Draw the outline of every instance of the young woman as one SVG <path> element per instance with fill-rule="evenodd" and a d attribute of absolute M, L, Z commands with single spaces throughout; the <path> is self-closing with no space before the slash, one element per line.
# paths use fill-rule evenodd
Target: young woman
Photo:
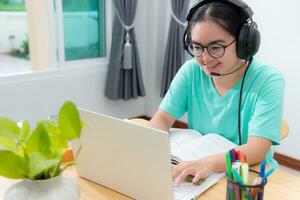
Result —
<path fill-rule="evenodd" d="M 212 133 L 217 133 L 239 145 L 238 149 L 245 154 L 249 165 L 260 163 L 263 159 L 268 164 L 276 167 L 277 163 L 273 158 L 273 153 L 270 146 L 280 144 L 280 135 L 282 116 L 284 81 L 282 74 L 274 68 L 263 64 L 253 57 L 259 47 L 260 35 L 255 23 L 252 19 L 253 12 L 244 2 L 235 0 L 219 1 L 204 0 L 192 8 L 187 18 L 188 24 L 184 40 L 186 49 L 194 57 L 183 65 L 174 78 L 171 85 L 158 110 L 150 122 L 150 126 L 168 131 L 177 119 L 187 112 L 189 128 L 197 130 L 203 134 Z M 225 172 L 225 154 L 223 153 L 192 161 L 184 162 L 173 167 L 173 176 L 176 183 L 181 183 L 189 176 L 194 176 L 193 182 L 197 182 L 200 178 L 204 178 L 215 172 Z"/>

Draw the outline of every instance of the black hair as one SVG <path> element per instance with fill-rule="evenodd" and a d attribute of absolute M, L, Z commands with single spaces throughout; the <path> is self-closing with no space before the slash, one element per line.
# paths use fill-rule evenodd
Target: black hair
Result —
<path fill-rule="evenodd" d="M 222 2 L 213 2 L 206 4 L 197 9 L 197 10 L 192 16 L 189 22 L 188 21 L 187 34 L 187 41 L 191 41 L 191 31 L 192 29 L 197 23 L 208 20 L 213 22 L 219 25 L 220 26 L 235 38 L 238 38 L 239 33 L 242 26 L 247 20 L 246 16 L 241 12 L 237 9 L 232 6 L 229 5 Z"/>

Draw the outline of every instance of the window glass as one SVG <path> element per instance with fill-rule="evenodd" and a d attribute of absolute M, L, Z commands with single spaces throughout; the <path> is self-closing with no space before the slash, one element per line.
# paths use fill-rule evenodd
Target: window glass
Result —
<path fill-rule="evenodd" d="M 27 22 L 27 17 L 25 9 L 25 4 L 24 0 L 0 0 L 0 56 L 0 75 L 7 74 L 11 74 L 23 72 L 31 71 L 31 66 L 30 62 L 28 37 Z"/>
<path fill-rule="evenodd" d="M 25 11 L 25 5 L 24 0 L 0 0 L 0 11 Z"/>
<path fill-rule="evenodd" d="M 106 56 L 105 45 L 105 0 L 62 0 L 63 14 L 63 21 L 64 41 L 65 61 L 68 61 L 84 59 L 104 57 Z"/>

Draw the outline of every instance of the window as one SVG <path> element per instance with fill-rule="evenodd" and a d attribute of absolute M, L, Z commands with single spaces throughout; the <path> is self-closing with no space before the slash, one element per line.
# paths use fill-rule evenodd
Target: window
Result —
<path fill-rule="evenodd" d="M 27 17 L 25 9 L 25 5 L 24 0 L 0 0 L 0 55 L 0 74 L 10 74 L 31 71 L 31 67 L 29 59 L 29 45 L 28 40 L 27 21 Z"/>
<path fill-rule="evenodd" d="M 99 0 L 52 0 L 48 1 L 0 0 L 0 24 L 6 29 L 0 28 L 0 73 L 18 73 L 32 70 L 36 71 L 65 66 L 78 66 L 106 64 L 108 60 L 107 53 L 111 48 L 105 44 L 110 42 L 111 38 L 112 16 L 112 5 L 111 1 Z M 22 53 L 18 57 L 10 55 L 10 52 Z M 12 59 L 15 67 L 9 66 Z M 3 72 L 7 68 L 10 72 Z M 30 45 L 30 56 L 28 55 L 29 50 Z M 26 6 L 27 12 L 24 12 Z M 14 21 L 8 21 L 8 18 Z M 30 32 L 27 31 L 27 25 Z M 10 59 L 3 59 L 9 57 Z"/>
<path fill-rule="evenodd" d="M 105 0 L 56 0 L 55 3 L 56 3 L 55 7 L 57 16 L 57 20 L 58 52 L 58 59 L 59 63 L 62 63 L 70 61 L 76 61 L 86 59 L 102 58 L 106 56 L 106 45 L 105 12 Z"/>

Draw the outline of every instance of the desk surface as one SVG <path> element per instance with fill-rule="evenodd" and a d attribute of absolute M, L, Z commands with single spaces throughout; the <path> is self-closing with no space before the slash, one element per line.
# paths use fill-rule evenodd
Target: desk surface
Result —
<path fill-rule="evenodd" d="M 290 200 L 299 199 L 299 194 L 300 177 L 278 169 L 268 178 L 268 182 L 265 188 L 264 197 L 265 199 L 284 200 L 288 199 Z M 81 192 L 81 200 L 130 200 L 130 198 L 117 192 L 113 191 L 108 188 L 99 185 L 82 178 L 78 177 L 74 168 L 70 168 L 64 172 L 64 176 L 65 175 L 72 178 L 78 182 L 80 186 Z M 226 181 L 224 177 L 216 184 L 202 194 L 197 200 L 221 200 L 225 199 L 226 187 Z M 15 180 L 7 179 L 0 176 L 0 199 L 3 199 L 4 194 L 8 187 L 16 182 Z"/>
<path fill-rule="evenodd" d="M 265 187 L 264 195 L 264 199 L 271 200 L 294 200 L 299 199 L 299 195 L 300 177 L 290 173 L 284 171 L 278 168 L 268 179 L 268 183 Z M 76 181 L 80 185 L 81 195 L 81 200 L 132 200 L 130 198 L 103 186 L 94 183 L 85 179 L 78 177 L 74 168 L 70 168 L 65 171 L 63 175 L 70 177 Z M 200 197 L 196 200 L 224 200 L 226 192 L 226 179 L 222 178 L 220 181 L 200 195 Z M 0 200 L 3 199 L 4 194 L 8 187 L 16 182 L 15 180 L 7 179 L 0 176 Z M 141 124 L 147 124 L 148 122 L 144 120 L 140 119 L 135 119 L 131 121 Z"/>

